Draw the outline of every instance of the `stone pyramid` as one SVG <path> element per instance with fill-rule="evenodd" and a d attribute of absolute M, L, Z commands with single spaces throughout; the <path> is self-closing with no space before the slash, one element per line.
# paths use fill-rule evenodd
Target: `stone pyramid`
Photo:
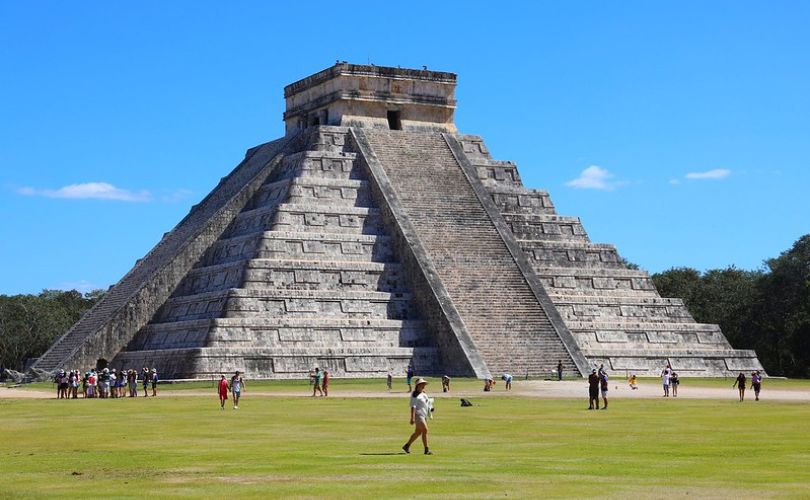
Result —
<path fill-rule="evenodd" d="M 561 360 L 567 373 L 585 374 L 601 362 L 614 371 L 656 375 L 668 362 L 683 375 L 722 376 L 740 370 L 762 369 L 753 351 L 732 349 L 717 325 L 696 324 L 680 300 L 660 298 L 646 272 L 626 269 L 613 246 L 591 243 L 578 218 L 557 215 L 547 192 L 524 188 L 514 163 L 493 160 L 480 137 L 458 134 L 454 124 L 456 74 L 340 63 L 286 87 L 285 137 L 249 150 L 244 160 L 89 311 L 33 365 L 45 370 L 103 365 L 121 368 L 156 366 L 164 378 L 204 378 L 239 369 L 253 378 L 299 378 L 316 365 L 342 377 L 369 377 L 401 372 L 411 363 L 419 373 L 485 377 L 507 372 L 520 376 L 547 376 Z"/>

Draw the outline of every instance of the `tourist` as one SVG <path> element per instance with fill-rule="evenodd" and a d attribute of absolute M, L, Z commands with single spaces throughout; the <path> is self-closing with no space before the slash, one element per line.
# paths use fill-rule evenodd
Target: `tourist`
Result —
<path fill-rule="evenodd" d="M 411 363 L 410 362 L 406 369 L 406 382 L 408 386 L 408 392 L 410 393 L 412 390 L 412 379 L 414 375 L 414 369 Z"/>
<path fill-rule="evenodd" d="M 602 364 L 601 363 L 598 369 L 597 374 L 600 378 L 604 372 L 604 365 Z"/>
<path fill-rule="evenodd" d="M 83 397 L 85 400 L 88 396 L 88 378 L 90 374 L 89 372 L 86 372 L 82 378 L 82 389 Z"/>
<path fill-rule="evenodd" d="M 431 400 L 424 391 L 427 381 L 420 377 L 416 381 L 416 389 L 411 393 L 410 408 L 410 424 L 415 426 L 415 430 L 410 437 L 408 441 L 402 448 L 406 453 L 410 453 L 410 446 L 417 438 L 421 436 L 424 447 L 424 455 L 432 455 L 428 442 L 428 430 L 427 421 L 432 415 Z"/>
<path fill-rule="evenodd" d="M 109 396 L 110 380 L 110 373 L 108 368 L 104 368 L 98 378 L 99 394 L 101 398 L 106 398 Z"/>
<path fill-rule="evenodd" d="M 97 379 L 97 375 L 95 371 L 91 370 L 87 375 L 88 384 L 87 391 L 87 398 L 96 398 Z"/>
<path fill-rule="evenodd" d="M 154 397 L 158 396 L 157 395 L 158 374 L 156 368 L 152 368 L 150 379 L 152 390 L 152 396 Z"/>
<path fill-rule="evenodd" d="M 605 410 L 608 408 L 608 400 L 609 378 L 607 372 L 603 369 L 600 379 L 600 385 L 601 393 L 603 401 L 603 405 L 602 409 Z"/>
<path fill-rule="evenodd" d="M 58 372 L 56 379 L 57 380 L 58 396 L 59 399 L 68 399 L 69 379 L 67 372 L 63 369 Z"/>
<path fill-rule="evenodd" d="M 445 392 L 449 392 L 450 390 L 450 377 L 446 374 L 442 376 L 442 391 Z"/>
<path fill-rule="evenodd" d="M 128 382 L 128 371 L 123 370 L 119 370 L 119 397 L 123 398 L 126 397 Z"/>
<path fill-rule="evenodd" d="M 144 397 L 148 397 L 148 390 L 150 375 L 149 369 L 147 367 L 143 367 L 141 374 L 142 379 L 142 383 L 144 391 Z"/>
<path fill-rule="evenodd" d="M 513 378 L 511 374 L 507 373 L 502 374 L 502 379 L 505 383 L 505 390 L 509 392 L 512 388 L 512 382 Z"/>
<path fill-rule="evenodd" d="M 589 410 L 599 409 L 599 392 L 600 378 L 597 373 L 597 369 L 593 369 L 591 373 L 588 378 L 589 390 Z"/>
<path fill-rule="evenodd" d="M 559 360 L 557 366 L 557 373 L 558 381 L 561 381 L 563 377 L 563 365 L 561 360 Z"/>
<path fill-rule="evenodd" d="M 129 369 L 127 376 L 127 380 L 129 387 L 130 397 L 137 397 L 137 377 L 138 375 L 136 369 Z"/>
<path fill-rule="evenodd" d="M 321 379 L 322 375 L 319 368 L 316 367 L 312 376 L 313 390 L 312 397 L 315 397 L 317 392 L 320 392 L 320 395 L 323 396 L 323 392 L 321 386 Z"/>
<path fill-rule="evenodd" d="M 755 400 L 759 402 L 759 396 L 761 388 L 761 382 L 762 378 L 759 371 L 756 371 L 751 374 L 751 387 L 755 393 Z"/>
<path fill-rule="evenodd" d="M 79 370 L 75 369 L 71 372 L 70 388 L 72 399 L 78 399 L 78 389 L 80 378 L 81 378 Z"/>
<path fill-rule="evenodd" d="M 679 382 L 679 377 L 677 373 L 673 371 L 670 378 L 670 382 L 672 394 L 673 398 L 678 396 L 678 389 L 680 381 Z"/>
<path fill-rule="evenodd" d="M 245 386 L 243 378 L 241 376 L 239 371 L 236 371 L 234 375 L 231 378 L 229 388 L 232 393 L 233 397 L 233 409 L 238 410 L 239 401 L 241 396 L 241 391 Z"/>
<path fill-rule="evenodd" d="M 393 376 L 390 370 L 389 371 L 387 374 L 387 378 L 386 381 L 388 390 L 389 392 L 392 390 Z"/>
<path fill-rule="evenodd" d="M 483 387 L 484 392 L 490 392 L 495 384 L 494 380 L 490 377 L 486 377 L 485 379 L 484 388 Z"/>
<path fill-rule="evenodd" d="M 109 398 L 117 398 L 117 391 L 118 379 L 116 370 L 112 369 L 109 373 Z"/>
<path fill-rule="evenodd" d="M 330 373 L 326 370 L 323 371 L 322 384 L 323 397 L 328 397 L 328 386 L 330 378 Z"/>
<path fill-rule="evenodd" d="M 672 371 L 669 363 L 661 373 L 664 394 L 663 397 L 669 397 L 670 393 L 670 387 L 671 375 Z"/>
<path fill-rule="evenodd" d="M 737 387 L 739 391 L 739 397 L 740 402 L 744 402 L 744 395 L 746 387 L 745 388 L 746 382 L 746 378 L 744 373 L 740 372 L 734 383 L 732 387 Z"/>
<path fill-rule="evenodd" d="M 220 400 L 221 410 L 224 410 L 225 402 L 227 401 L 229 388 L 228 383 L 224 374 L 222 374 L 218 386 L 218 394 Z"/>
<path fill-rule="evenodd" d="M 638 388 L 637 377 L 635 374 L 631 374 L 631 375 L 628 381 L 630 386 L 631 390 L 637 390 Z"/>

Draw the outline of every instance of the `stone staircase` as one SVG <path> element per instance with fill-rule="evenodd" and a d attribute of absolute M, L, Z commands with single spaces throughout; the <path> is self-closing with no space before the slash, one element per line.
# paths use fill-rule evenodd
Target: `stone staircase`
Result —
<path fill-rule="evenodd" d="M 626 269 L 613 245 L 591 243 L 578 217 L 558 216 L 547 192 L 524 188 L 514 163 L 493 160 L 479 136 L 459 136 L 463 151 L 503 217 L 583 353 L 594 367 L 603 363 L 611 369 L 642 375 L 658 375 L 668 362 L 683 375 L 726 375 L 742 370 L 762 369 L 753 351 L 732 349 L 717 325 L 703 325 L 695 322 L 680 299 L 661 298 L 647 272 Z"/>
<path fill-rule="evenodd" d="M 490 371 L 494 374 L 507 372 L 519 375 L 548 375 L 561 359 L 568 373 L 579 372 L 569 354 L 492 221 L 441 134 L 372 130 L 363 130 L 363 134 L 393 187 L 394 191 L 461 319 Z"/>
<path fill-rule="evenodd" d="M 390 370 L 400 375 L 411 362 L 420 374 L 439 372 L 438 352 L 427 323 L 422 321 L 378 207 L 373 206 L 363 168 L 359 168 L 356 153 L 347 151 L 345 137 L 349 130 L 335 127 L 312 127 L 300 150 L 288 153 L 275 172 L 192 269 L 148 325 L 113 362 L 114 367 L 158 366 L 167 378 L 204 378 L 240 369 L 253 378 L 304 378 L 313 367 L 327 368 L 334 376 L 381 377 Z"/>

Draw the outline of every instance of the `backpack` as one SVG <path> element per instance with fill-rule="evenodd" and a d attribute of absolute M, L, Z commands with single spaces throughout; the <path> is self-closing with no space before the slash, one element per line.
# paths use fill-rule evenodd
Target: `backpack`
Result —
<path fill-rule="evenodd" d="M 463 398 L 462 398 L 460 399 L 461 405 L 461 407 L 470 407 L 474 405 L 468 400 Z"/>

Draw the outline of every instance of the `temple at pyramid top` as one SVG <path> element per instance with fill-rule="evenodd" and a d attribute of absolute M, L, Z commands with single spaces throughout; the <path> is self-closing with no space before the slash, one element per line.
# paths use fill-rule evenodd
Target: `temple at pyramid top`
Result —
<path fill-rule="evenodd" d="M 455 73 L 365 65 L 358 65 L 342 62 L 284 87 L 286 110 L 284 114 L 286 133 L 290 134 L 311 126 L 326 125 L 381 128 L 394 130 L 455 132 L 454 118 L 456 77 Z"/>

